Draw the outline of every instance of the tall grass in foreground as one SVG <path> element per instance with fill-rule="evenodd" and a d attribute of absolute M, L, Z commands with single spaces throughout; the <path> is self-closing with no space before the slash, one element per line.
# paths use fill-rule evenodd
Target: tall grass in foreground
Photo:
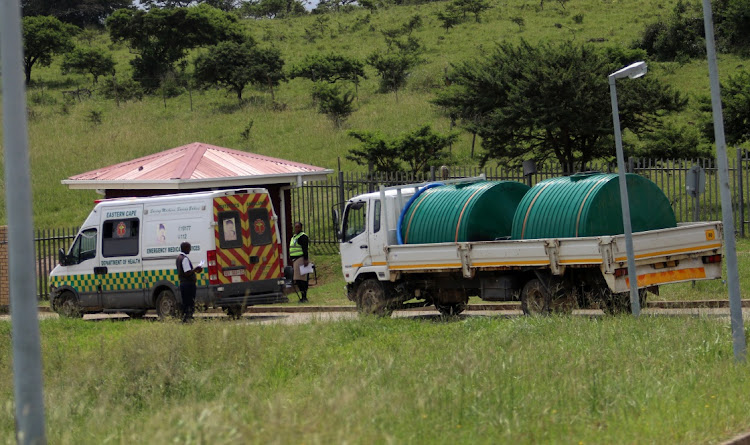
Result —
<path fill-rule="evenodd" d="M 710 443 L 726 439 L 750 426 L 748 365 L 734 364 L 728 323 L 714 319 L 686 317 L 520 318 L 474 318 L 464 319 L 364 319 L 296 325 L 270 325 L 214 320 L 187 325 L 138 321 L 93 323 L 76 320 L 47 320 L 41 322 L 48 435 L 51 444 L 110 443 L 574 443 Z M 0 443 L 13 443 L 13 396 L 11 378 L 0 379 Z M 10 377 L 10 324 L 0 323 L 0 373 Z"/>

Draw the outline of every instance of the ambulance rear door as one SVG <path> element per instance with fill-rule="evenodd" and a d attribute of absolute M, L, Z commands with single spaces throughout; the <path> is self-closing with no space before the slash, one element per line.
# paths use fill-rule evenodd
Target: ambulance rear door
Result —
<path fill-rule="evenodd" d="M 214 216 L 216 223 L 215 231 L 218 273 L 218 279 L 221 284 L 246 284 L 252 289 L 252 283 L 262 280 L 278 279 L 282 273 L 278 235 L 273 210 L 268 194 L 263 192 L 249 192 L 218 197 L 214 199 Z"/>

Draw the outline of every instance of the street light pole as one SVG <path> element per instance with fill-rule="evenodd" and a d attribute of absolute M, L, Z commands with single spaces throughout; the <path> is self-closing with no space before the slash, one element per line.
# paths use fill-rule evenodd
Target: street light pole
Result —
<path fill-rule="evenodd" d="M 645 62 L 639 61 L 613 73 L 608 76 L 611 98 L 616 149 L 623 225 L 626 249 L 630 292 L 631 311 L 636 318 L 640 315 L 640 304 L 638 292 L 637 277 L 632 236 L 632 230 L 626 179 L 624 158 L 616 89 L 616 79 L 625 77 L 636 78 L 643 76 L 647 71 L 647 66 Z"/>

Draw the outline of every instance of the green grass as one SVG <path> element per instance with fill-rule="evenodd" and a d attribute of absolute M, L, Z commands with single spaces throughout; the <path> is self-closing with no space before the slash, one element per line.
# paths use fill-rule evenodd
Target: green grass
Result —
<path fill-rule="evenodd" d="M 276 91 L 276 101 L 283 109 L 272 106 L 269 92 L 249 88 L 245 93 L 247 103 L 239 108 L 235 97 L 222 91 L 192 92 L 192 110 L 188 93 L 165 102 L 159 97 L 147 97 L 141 102 L 119 104 L 96 97 L 64 106 L 62 91 L 91 86 L 90 77 L 60 74 L 58 57 L 50 68 L 35 67 L 28 93 L 30 114 L 29 129 L 34 219 L 36 228 L 54 228 L 78 225 L 85 218 L 97 196 L 93 191 L 70 191 L 60 181 L 77 174 L 197 141 L 336 169 L 339 158 L 345 171 L 365 168 L 345 159 L 350 149 L 358 146 L 357 141 L 347 135 L 347 130 L 377 130 L 392 137 L 430 123 L 436 131 L 448 132 L 450 123 L 430 101 L 444 84 L 444 72 L 454 63 L 483 56 L 498 42 L 509 40 L 594 42 L 599 46 L 629 45 L 647 24 L 671 13 L 676 1 L 648 0 L 605 1 L 579 0 L 566 2 L 564 10 L 558 2 L 545 2 L 542 9 L 539 1 L 513 0 L 506 2 L 493 1 L 479 24 L 471 20 L 445 32 L 435 14 L 445 8 L 445 2 L 389 8 L 373 13 L 368 24 L 356 30 L 353 24 L 369 15 L 363 10 L 348 14 L 331 14 L 327 34 L 312 42 L 304 38 L 305 32 L 318 17 L 311 16 L 282 20 L 247 20 L 247 30 L 263 45 L 274 45 L 279 48 L 288 68 L 300 63 L 307 54 L 335 52 L 363 60 L 376 49 L 386 48 L 381 31 L 401 26 L 418 13 L 424 25 L 413 33 L 425 46 L 424 62 L 409 77 L 407 87 L 397 94 L 379 94 L 377 74 L 368 66 L 367 77 L 358 88 L 357 110 L 339 130 L 325 116 L 317 113 L 310 96 L 311 82 L 299 78 L 281 85 Z M 708 94 L 708 71 L 704 60 L 681 65 L 676 63 L 649 63 L 649 72 L 692 98 Z M 132 55 L 124 44 L 112 45 L 104 34 L 95 43 L 114 51 L 119 77 L 129 77 Z M 477 160 L 470 157 L 471 136 L 464 133 L 453 148 L 456 166 L 474 166 Z M 746 59 L 722 54 L 719 58 L 721 78 L 745 68 Z M 694 99 L 687 111 L 674 119 L 684 123 L 696 121 L 698 104 Z M 526 25 L 521 29 L 510 19 L 523 16 Z M 102 115 L 99 125 L 89 121 L 93 111 Z M 252 129 L 247 140 L 240 135 L 252 121 Z M 0 225 L 6 221 L 5 206 L 0 206 Z M 580 24 L 573 22 L 576 15 L 584 16 Z"/>
<path fill-rule="evenodd" d="M 479 317 L 464 319 L 363 319 L 296 325 L 262 325 L 213 319 L 188 325 L 142 321 L 88 323 L 80 320 L 46 320 L 41 322 L 47 429 L 50 444 L 144 443 L 519 443 L 717 443 L 745 430 L 750 422 L 750 401 L 740 395 L 750 391 L 747 364 L 734 364 L 728 323 L 705 317 L 646 317 L 567 317 L 531 318 Z M 14 443 L 12 379 L 0 379 L 0 443 Z M 0 323 L 0 374 L 10 376 L 10 323 Z"/>

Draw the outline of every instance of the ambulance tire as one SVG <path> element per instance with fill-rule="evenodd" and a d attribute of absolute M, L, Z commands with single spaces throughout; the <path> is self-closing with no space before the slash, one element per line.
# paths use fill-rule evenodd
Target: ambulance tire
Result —
<path fill-rule="evenodd" d="M 180 307 L 174 294 L 170 289 L 164 289 L 159 294 L 156 301 L 156 309 L 159 319 L 163 320 L 168 318 L 177 317 L 180 312 Z"/>
<path fill-rule="evenodd" d="M 227 314 L 228 318 L 233 319 L 241 319 L 244 312 L 244 306 L 240 305 L 232 305 L 224 308 Z"/>
<path fill-rule="evenodd" d="M 65 292 L 60 298 L 60 300 L 58 312 L 60 316 L 67 318 L 81 318 L 83 315 L 80 305 L 77 299 L 73 293 L 69 292 Z"/>

